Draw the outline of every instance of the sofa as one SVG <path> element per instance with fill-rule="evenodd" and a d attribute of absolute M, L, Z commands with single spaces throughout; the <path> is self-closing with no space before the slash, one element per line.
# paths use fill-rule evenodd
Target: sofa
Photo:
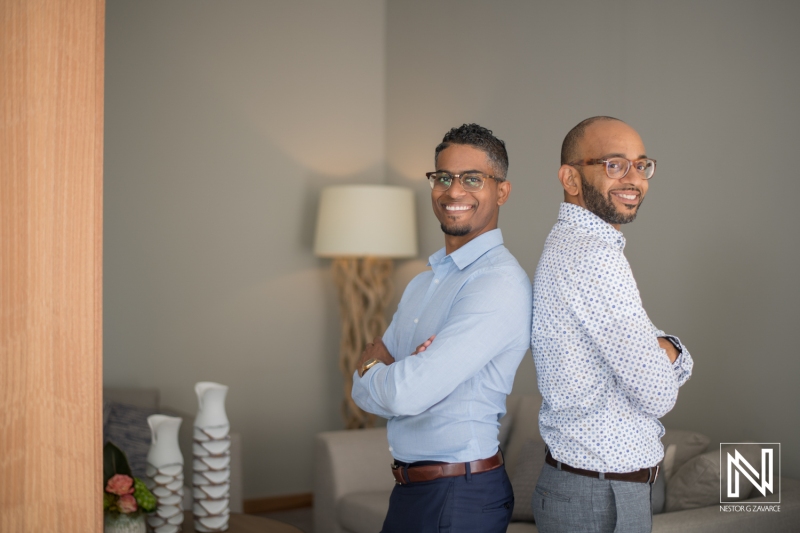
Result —
<path fill-rule="evenodd" d="M 160 404 L 160 391 L 155 388 L 125 388 L 103 387 L 103 424 L 104 442 L 111 440 L 125 452 L 135 476 L 143 478 L 145 474 L 145 464 L 151 438 L 151 432 L 146 420 L 149 415 L 158 413 L 183 418 L 179 434 L 179 444 L 184 460 L 184 477 L 185 481 L 183 510 L 192 510 L 192 491 L 190 487 L 192 482 L 193 430 L 194 415 Z M 231 442 L 230 511 L 236 513 L 243 513 L 242 481 L 241 435 L 231 431 Z"/>
<path fill-rule="evenodd" d="M 662 442 L 665 447 L 665 457 L 661 465 L 662 473 L 653 488 L 653 533 L 800 532 L 800 480 L 780 478 L 781 499 L 780 512 L 723 511 L 719 501 L 720 471 L 718 446 L 709 446 L 709 438 L 697 432 L 668 428 Z M 326 432 L 317 434 L 315 444 L 314 533 L 376 533 L 381 530 L 394 480 L 389 467 L 393 459 L 389 453 L 385 428 Z M 538 414 L 542 401 L 539 395 L 510 395 L 507 402 L 507 413 L 501 421 L 499 439 L 504 453 L 506 468 L 515 493 L 514 515 L 507 533 L 535 533 L 531 503 L 536 480 L 544 462 L 545 447 L 538 430 Z M 767 500 L 748 483 L 742 483 L 738 505 L 757 505 Z M 750 464 L 760 464 L 755 457 Z"/>

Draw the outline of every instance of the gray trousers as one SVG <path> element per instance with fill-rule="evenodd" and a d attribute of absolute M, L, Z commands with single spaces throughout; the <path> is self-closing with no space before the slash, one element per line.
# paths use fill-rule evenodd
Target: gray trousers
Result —
<path fill-rule="evenodd" d="M 571 533 L 575 532 L 620 533 L 644 533 L 652 531 L 651 484 L 591 478 L 559 470 L 545 463 L 534 492 L 532 503 L 535 522 L 540 533 Z"/>

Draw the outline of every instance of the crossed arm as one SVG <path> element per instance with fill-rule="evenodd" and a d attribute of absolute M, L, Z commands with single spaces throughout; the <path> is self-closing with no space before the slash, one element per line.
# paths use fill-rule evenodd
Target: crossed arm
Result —
<path fill-rule="evenodd" d="M 390 354 L 381 337 L 375 337 L 372 343 L 368 343 L 363 351 L 357 366 L 357 370 L 359 377 L 363 377 L 363 373 L 362 368 L 366 362 L 374 359 L 386 365 L 392 365 L 395 361 L 394 357 Z M 426 350 L 437 336 L 433 335 L 417 347 L 415 351 L 411 355 L 413 356 Z"/>
<path fill-rule="evenodd" d="M 583 263 L 568 271 L 560 281 L 562 297 L 571 302 L 571 309 L 605 360 L 613 370 L 619 387 L 639 410 L 660 418 L 672 409 L 677 398 L 678 389 L 690 376 L 693 363 L 690 355 L 683 347 L 680 351 L 667 337 L 680 341 L 653 326 L 643 307 L 637 290 L 616 290 L 609 285 L 605 291 L 589 290 L 598 283 L 592 268 L 597 263 L 597 259 L 586 256 Z M 636 287 L 628 266 L 624 260 L 616 261 L 606 257 L 605 264 L 608 272 L 616 275 L 616 283 L 622 284 L 628 275 L 630 286 Z"/>
<path fill-rule="evenodd" d="M 383 339 L 376 339 L 367 346 L 359 362 L 359 367 L 373 357 L 381 361 L 362 376 L 354 375 L 353 398 L 362 409 L 386 418 L 419 414 L 446 397 L 460 385 L 470 379 L 498 355 L 511 350 L 519 352 L 520 358 L 527 348 L 531 314 L 530 285 L 523 291 L 518 280 L 507 279 L 502 275 L 487 275 L 473 280 L 461 289 L 443 324 L 435 334 L 417 346 L 413 357 L 403 356 L 393 357 L 390 350 L 403 343 L 394 341 L 394 321 Z"/>

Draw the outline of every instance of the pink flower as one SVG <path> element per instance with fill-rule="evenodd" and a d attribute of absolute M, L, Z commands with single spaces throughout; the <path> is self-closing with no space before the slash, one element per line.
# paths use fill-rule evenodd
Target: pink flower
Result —
<path fill-rule="evenodd" d="M 137 503 L 133 495 L 129 494 L 121 495 L 117 504 L 118 507 L 122 513 L 131 513 L 136 512 L 138 508 Z"/>
<path fill-rule="evenodd" d="M 129 476 L 121 474 L 117 474 L 112 477 L 109 480 L 105 490 L 110 493 L 122 496 L 131 494 L 134 492 L 133 479 Z"/>

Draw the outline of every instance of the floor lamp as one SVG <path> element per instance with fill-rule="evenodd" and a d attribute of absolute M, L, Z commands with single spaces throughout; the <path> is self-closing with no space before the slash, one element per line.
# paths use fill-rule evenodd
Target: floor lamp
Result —
<path fill-rule="evenodd" d="M 342 325 L 339 366 L 344 379 L 344 396 L 342 409 L 346 429 L 372 427 L 375 423 L 375 416 L 360 410 L 351 399 L 352 376 L 365 345 L 375 337 L 383 334 L 386 328 L 385 309 L 392 296 L 391 276 L 393 269 L 392 259 L 416 257 L 417 253 L 416 225 L 413 190 L 407 188 L 378 185 L 343 185 L 323 188 L 320 201 L 315 240 L 315 252 L 316 256 L 333 258 L 332 271 L 338 291 Z"/>

